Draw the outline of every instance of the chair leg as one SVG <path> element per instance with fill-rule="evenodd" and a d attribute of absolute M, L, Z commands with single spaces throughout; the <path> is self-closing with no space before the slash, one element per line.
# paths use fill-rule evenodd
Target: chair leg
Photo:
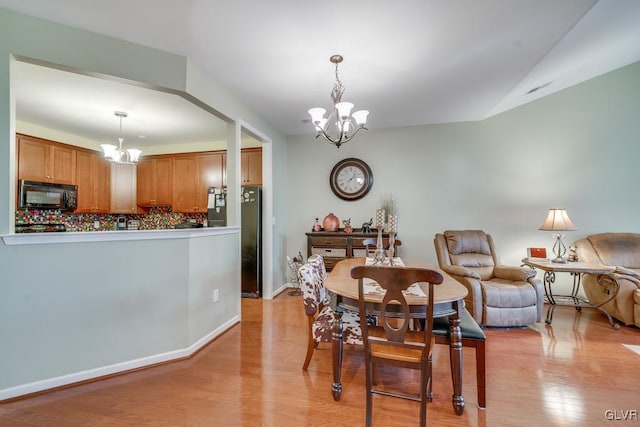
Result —
<path fill-rule="evenodd" d="M 428 367 L 431 365 L 427 362 L 426 372 L 424 372 L 424 366 L 421 372 L 422 376 L 421 380 L 420 401 L 420 425 L 423 427 L 427 427 L 427 402 L 428 390 L 430 381 L 431 369 Z"/>
<path fill-rule="evenodd" d="M 485 358 L 485 341 L 478 341 L 475 348 L 476 356 L 476 364 L 477 386 L 477 390 L 478 406 L 481 408 L 486 408 L 486 391 Z"/>
<path fill-rule="evenodd" d="M 372 423 L 372 404 L 373 374 L 375 363 L 371 360 L 371 356 L 365 353 L 365 363 L 366 385 L 366 427 L 371 427 Z"/>
<path fill-rule="evenodd" d="M 433 383 L 432 378 L 433 368 L 432 355 L 429 356 L 428 367 L 428 374 L 427 391 L 426 389 L 427 395 L 427 401 L 432 402 L 433 399 L 432 384 Z"/>
<path fill-rule="evenodd" d="M 317 347 L 318 343 L 314 340 L 312 335 L 310 331 L 307 352 L 303 368 L 304 371 L 307 371 L 315 348 Z"/>

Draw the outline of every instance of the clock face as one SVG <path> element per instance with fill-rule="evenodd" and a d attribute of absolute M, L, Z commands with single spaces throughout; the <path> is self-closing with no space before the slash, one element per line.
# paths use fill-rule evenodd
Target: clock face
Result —
<path fill-rule="evenodd" d="M 373 183 L 373 175 L 368 165 L 362 160 L 353 158 L 349 158 L 341 161 L 336 164 L 333 169 L 330 176 L 330 185 L 333 192 L 339 197 L 345 200 L 356 200 L 365 196 L 371 188 Z"/>

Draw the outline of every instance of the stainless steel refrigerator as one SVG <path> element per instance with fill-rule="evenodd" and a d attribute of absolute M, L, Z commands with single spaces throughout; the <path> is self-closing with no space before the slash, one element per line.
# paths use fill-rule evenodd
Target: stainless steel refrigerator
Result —
<path fill-rule="evenodd" d="M 242 188 L 241 195 L 241 258 L 242 270 L 241 274 L 242 290 L 242 297 L 257 298 L 262 295 L 262 211 L 261 186 L 247 186 Z"/>

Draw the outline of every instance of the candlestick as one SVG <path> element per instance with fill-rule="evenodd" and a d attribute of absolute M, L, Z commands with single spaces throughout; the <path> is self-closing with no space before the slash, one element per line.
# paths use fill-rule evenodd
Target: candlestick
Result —
<path fill-rule="evenodd" d="M 376 212 L 376 228 L 380 229 L 384 226 L 385 210 L 383 209 L 377 209 Z"/>
<path fill-rule="evenodd" d="M 388 232 L 397 232 L 398 220 L 398 216 L 393 214 L 389 214 L 388 217 Z"/>

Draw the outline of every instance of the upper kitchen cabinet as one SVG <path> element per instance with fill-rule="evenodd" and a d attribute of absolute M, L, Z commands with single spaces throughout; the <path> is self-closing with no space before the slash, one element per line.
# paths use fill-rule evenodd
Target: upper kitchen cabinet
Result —
<path fill-rule="evenodd" d="M 225 154 L 221 152 L 182 154 L 175 156 L 174 161 L 173 190 L 173 212 L 206 213 L 207 209 L 207 189 L 212 186 L 217 187 L 221 187 L 224 181 L 225 159 Z"/>
<path fill-rule="evenodd" d="M 101 153 L 77 149 L 77 155 L 76 180 L 78 188 L 77 213 L 108 213 L 110 205 L 110 169 L 109 162 L 105 159 Z"/>
<path fill-rule="evenodd" d="M 168 206 L 172 205 L 173 193 L 173 157 L 165 156 L 160 156 L 156 157 L 147 157 L 142 159 L 137 165 L 137 204 L 142 207 L 164 206 Z"/>
<path fill-rule="evenodd" d="M 210 187 L 222 187 L 225 181 L 226 167 L 226 156 L 224 152 L 217 152 L 215 153 L 201 154 L 197 156 L 198 177 L 198 181 L 200 189 L 198 194 L 201 197 L 199 205 L 207 205 L 207 189 Z"/>
<path fill-rule="evenodd" d="M 18 135 L 18 179 L 20 179 L 43 182 L 53 182 L 63 184 L 76 184 L 76 150 L 69 146 L 38 138 L 24 135 Z"/>
<path fill-rule="evenodd" d="M 136 185 L 137 177 L 135 164 L 119 164 L 111 163 L 110 168 L 110 213 L 137 213 L 136 194 Z"/>
<path fill-rule="evenodd" d="M 197 199 L 198 183 L 197 162 L 196 155 L 179 155 L 174 158 L 173 191 L 173 212 L 200 212 Z M 202 212 L 206 212 L 206 206 L 203 206 Z"/>
<path fill-rule="evenodd" d="M 245 186 L 250 185 L 260 185 L 262 182 L 262 152 L 261 148 L 252 148 L 248 149 L 243 149 L 241 153 L 241 172 L 242 180 L 241 185 Z"/>

